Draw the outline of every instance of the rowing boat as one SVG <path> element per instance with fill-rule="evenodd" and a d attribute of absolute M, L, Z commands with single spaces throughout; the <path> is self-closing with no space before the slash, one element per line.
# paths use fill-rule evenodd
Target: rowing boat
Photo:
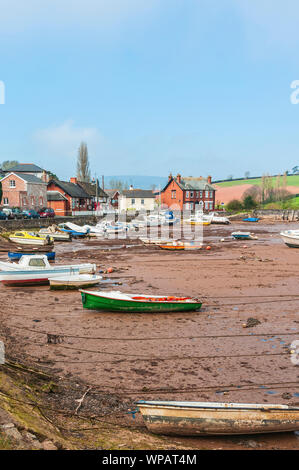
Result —
<path fill-rule="evenodd" d="M 221 435 L 248 434 L 295 431 L 299 429 L 299 407 L 273 404 L 259 404 L 196 402 L 154 401 L 138 401 L 137 406 L 142 415 L 148 430 L 156 434 L 193 436 L 204 435 Z"/>
<path fill-rule="evenodd" d="M 234 239 L 250 240 L 251 239 L 259 239 L 255 235 L 249 232 L 242 232 L 238 231 L 240 232 L 234 232 L 231 234 Z"/>
<path fill-rule="evenodd" d="M 106 292 L 100 291 L 94 291 L 80 290 L 81 294 L 83 307 L 87 309 L 126 312 L 142 312 L 164 312 L 187 311 L 194 311 L 201 308 L 202 303 L 195 299 L 189 297 L 159 296 L 135 294 L 128 294 L 117 291 Z"/>
<path fill-rule="evenodd" d="M 24 253 L 22 252 L 8 252 L 8 257 L 12 260 L 20 260 L 20 258 L 24 255 L 34 255 L 37 253 L 31 252 L 33 253 L 29 252 Z M 51 251 L 52 252 L 46 252 L 45 255 L 46 256 L 48 260 L 55 260 L 55 252 Z"/>
<path fill-rule="evenodd" d="M 288 247 L 295 248 L 299 248 L 299 230 L 288 230 L 280 233 L 284 242 Z"/>
<path fill-rule="evenodd" d="M 53 290 L 66 290 L 77 289 L 85 287 L 90 287 L 95 285 L 99 283 L 103 276 L 96 275 L 82 274 L 63 274 L 65 275 L 51 277 L 49 278 L 50 288 Z"/>

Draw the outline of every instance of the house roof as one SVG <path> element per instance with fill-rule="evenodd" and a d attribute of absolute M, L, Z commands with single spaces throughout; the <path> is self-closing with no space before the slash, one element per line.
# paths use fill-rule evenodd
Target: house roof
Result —
<path fill-rule="evenodd" d="M 58 191 L 47 191 L 47 200 L 50 201 L 56 201 L 67 200 L 67 198 Z"/>
<path fill-rule="evenodd" d="M 176 181 L 180 186 L 181 188 L 185 190 L 215 190 L 215 188 L 211 185 L 213 184 L 209 184 L 207 179 L 200 177 L 182 177 L 180 183 L 178 183 L 177 178 L 176 177 Z"/>
<path fill-rule="evenodd" d="M 48 185 L 52 183 L 59 187 L 67 194 L 72 197 L 79 198 L 89 198 L 93 197 L 91 196 L 85 192 L 83 188 L 77 184 L 74 183 L 57 180 L 53 179 L 49 181 Z"/>
<path fill-rule="evenodd" d="M 112 196 L 118 192 L 120 191 L 117 189 L 105 189 L 105 192 L 110 196 Z"/>
<path fill-rule="evenodd" d="M 35 172 L 33 173 L 39 172 L 37 173 L 43 172 L 43 169 L 38 166 L 34 164 L 28 163 L 20 163 L 22 164 L 18 164 L 7 170 L 5 171 L 8 172 Z"/>
<path fill-rule="evenodd" d="M 10 175 L 14 175 L 20 178 L 29 183 L 46 185 L 46 183 L 39 178 L 34 175 L 24 173 L 12 172 L 8 172 L 10 173 L 6 174 L 2 180 L 3 180 L 10 176 Z"/>
<path fill-rule="evenodd" d="M 212 184 L 208 183 L 208 180 L 204 178 L 200 177 L 181 177 L 180 183 L 177 178 L 178 177 L 172 177 L 161 192 L 165 191 L 169 184 L 173 181 L 175 181 L 181 189 L 185 191 L 188 190 L 211 190 L 216 191 L 216 189 Z"/>
<path fill-rule="evenodd" d="M 152 191 L 153 190 L 132 189 L 134 190 L 123 190 L 121 193 L 121 195 L 126 197 L 129 198 L 154 198 L 155 200 L 155 196 Z"/>
<path fill-rule="evenodd" d="M 93 197 L 97 197 L 95 196 L 98 195 L 98 197 L 108 197 L 108 196 L 104 190 L 100 187 L 98 183 L 97 184 L 97 192 L 96 189 L 96 185 L 95 183 L 91 183 L 83 182 L 78 181 L 77 184 L 89 195 Z"/>

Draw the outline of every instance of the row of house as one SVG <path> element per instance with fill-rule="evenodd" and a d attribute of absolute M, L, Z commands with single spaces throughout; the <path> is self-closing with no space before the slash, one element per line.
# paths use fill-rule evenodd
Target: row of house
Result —
<path fill-rule="evenodd" d="M 2 175 L 2 205 L 9 207 L 19 207 L 23 210 L 27 209 L 38 209 L 44 207 L 52 207 L 57 215 L 79 215 L 89 214 L 93 211 L 108 208 L 117 210 L 121 212 L 132 210 L 145 211 L 153 210 L 158 207 L 182 210 L 195 210 L 199 207 L 208 212 L 215 210 L 215 189 L 212 184 L 211 177 L 206 178 L 200 177 L 183 177 L 179 174 L 175 177 L 170 174 L 166 185 L 159 193 L 151 190 L 135 189 L 131 186 L 129 190 L 120 191 L 111 189 L 103 190 L 97 180 L 90 183 L 78 181 L 75 177 L 66 182 L 52 178 L 46 171 L 34 164 L 18 164 Z"/>

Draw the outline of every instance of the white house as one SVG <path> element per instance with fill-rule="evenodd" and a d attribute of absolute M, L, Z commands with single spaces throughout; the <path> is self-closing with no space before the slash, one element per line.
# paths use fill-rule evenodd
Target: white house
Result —
<path fill-rule="evenodd" d="M 156 201 L 155 195 L 151 190 L 133 189 L 128 190 L 123 190 L 119 196 L 118 201 L 118 207 L 120 212 L 131 210 L 142 211 L 140 210 L 151 211 L 155 209 L 156 205 L 155 201 Z"/>

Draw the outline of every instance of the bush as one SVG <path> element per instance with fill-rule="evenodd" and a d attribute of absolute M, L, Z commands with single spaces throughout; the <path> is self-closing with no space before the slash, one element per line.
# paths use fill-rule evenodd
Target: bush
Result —
<path fill-rule="evenodd" d="M 238 199 L 233 199 L 228 203 L 226 207 L 228 211 L 241 211 L 243 209 L 243 205 L 242 205 L 241 201 L 237 200 Z"/>
<path fill-rule="evenodd" d="M 256 202 L 250 194 L 243 199 L 243 205 L 244 209 L 249 210 L 253 209 L 257 207 L 257 203 Z"/>

